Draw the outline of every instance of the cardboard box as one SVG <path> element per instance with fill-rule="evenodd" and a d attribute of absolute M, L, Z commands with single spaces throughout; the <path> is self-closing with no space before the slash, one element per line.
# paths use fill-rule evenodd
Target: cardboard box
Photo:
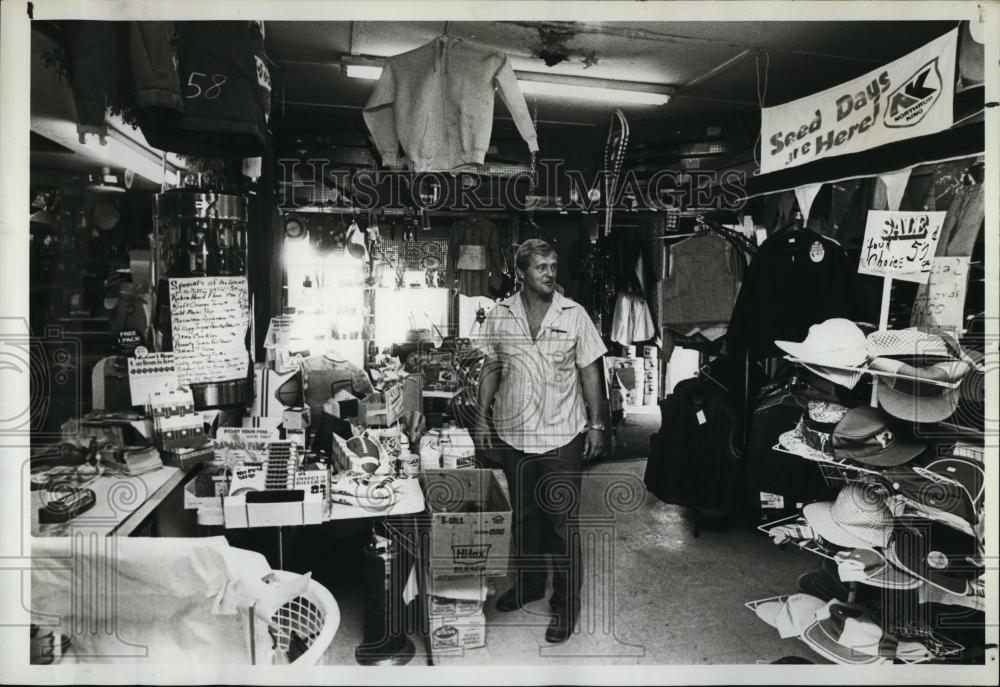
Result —
<path fill-rule="evenodd" d="M 486 638 L 485 617 L 481 610 L 475 615 L 451 618 L 431 617 L 429 621 L 430 639 L 432 652 L 453 653 L 460 652 L 464 649 L 478 648 L 486 645 Z"/>
<path fill-rule="evenodd" d="M 184 488 L 184 508 L 190 510 L 208 508 L 214 508 L 222 510 L 223 500 L 226 489 L 226 484 L 224 476 L 219 475 L 218 478 L 216 495 L 208 496 L 198 496 L 196 492 L 196 484 L 194 480 L 188 482 Z"/>
<path fill-rule="evenodd" d="M 460 577 L 439 577 L 432 574 L 428 576 L 428 608 L 430 616 L 448 618 L 470 616 L 481 612 L 488 593 L 486 578 L 480 575 Z"/>
<path fill-rule="evenodd" d="M 432 595 L 429 599 L 429 615 L 433 617 L 448 618 L 463 617 L 477 614 L 482 612 L 483 608 L 483 602 L 474 600 L 462 599 L 454 599 Z"/>
<path fill-rule="evenodd" d="M 238 528 L 284 526 L 319 524 L 323 521 L 324 498 L 322 494 L 308 489 L 302 489 L 302 500 L 298 501 L 263 503 L 247 503 L 247 493 L 224 497 L 223 508 L 226 528 Z"/>
<path fill-rule="evenodd" d="M 477 575 L 502 576 L 508 572 L 511 533 L 511 506 L 508 498 L 491 470 L 467 469 L 454 471 L 438 470 L 427 470 L 422 477 L 422 486 L 430 518 L 430 551 L 429 570 L 438 577 Z"/>

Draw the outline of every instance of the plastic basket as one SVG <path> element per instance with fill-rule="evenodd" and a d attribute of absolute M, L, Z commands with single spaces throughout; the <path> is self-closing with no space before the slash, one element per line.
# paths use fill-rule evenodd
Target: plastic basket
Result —
<path fill-rule="evenodd" d="M 340 623 L 339 607 L 331 593 L 315 580 L 310 580 L 304 593 L 281 606 L 272 615 L 268 622 L 268 626 L 275 641 L 275 664 L 287 663 L 287 654 L 293 632 L 305 642 L 309 648 L 294 660 L 296 665 L 313 665 L 317 664 L 332 642 Z M 298 577 L 293 573 L 277 570 L 273 573 L 279 580 L 284 577 Z"/>

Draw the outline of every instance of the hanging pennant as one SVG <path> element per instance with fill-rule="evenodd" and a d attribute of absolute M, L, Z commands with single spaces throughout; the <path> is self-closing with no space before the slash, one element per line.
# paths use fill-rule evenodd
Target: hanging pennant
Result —
<path fill-rule="evenodd" d="M 816 183 L 795 188 L 795 193 L 798 204 L 803 217 L 803 224 L 808 223 L 811 207 L 822 186 L 822 183 Z"/>
<path fill-rule="evenodd" d="M 878 177 L 885 186 L 888 210 L 893 211 L 898 211 L 900 207 L 901 201 L 910 176 L 911 169 L 907 168 L 899 171 L 884 173 Z"/>

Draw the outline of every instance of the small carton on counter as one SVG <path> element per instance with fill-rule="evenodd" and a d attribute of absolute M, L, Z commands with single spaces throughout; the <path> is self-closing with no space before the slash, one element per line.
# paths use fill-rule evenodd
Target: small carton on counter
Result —
<path fill-rule="evenodd" d="M 448 618 L 431 616 L 429 620 L 430 640 L 432 652 L 439 653 L 459 652 L 464 649 L 480 648 L 486 645 L 485 615 L 480 611 L 474 615 Z"/>

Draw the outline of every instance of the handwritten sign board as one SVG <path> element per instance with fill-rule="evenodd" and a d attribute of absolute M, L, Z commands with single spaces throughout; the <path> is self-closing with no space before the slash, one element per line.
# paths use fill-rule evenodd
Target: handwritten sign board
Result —
<path fill-rule="evenodd" d="M 761 173 L 783 170 L 829 157 L 859 152 L 897 141 L 935 133 L 949 128 L 953 121 L 954 77 L 958 33 L 955 29 L 922 47 L 888 64 L 840 85 L 788 103 L 761 109 Z M 802 77 L 809 80 L 808 71 Z"/>
<path fill-rule="evenodd" d="M 964 321 L 964 311 L 970 258 L 966 257 L 935 257 L 927 284 L 920 286 L 915 299 L 911 317 L 911 326 L 922 326 L 949 329 L 958 334 L 962 333 Z"/>
<path fill-rule="evenodd" d="M 161 391 L 170 391 L 176 389 L 179 385 L 178 377 L 173 353 L 167 352 L 146 353 L 139 357 L 140 348 L 137 352 L 137 356 L 128 359 L 128 374 L 132 405 L 144 405 L 148 403 L 152 394 Z"/>
<path fill-rule="evenodd" d="M 859 273 L 890 277 L 907 281 L 926 283 L 931 273 L 931 268 L 946 212 L 869 211 L 859 267 Z"/>
<path fill-rule="evenodd" d="M 183 384 L 222 381 L 240 378 L 247 374 L 249 359 L 245 339 L 249 324 L 249 303 L 246 277 L 199 277 L 169 280 L 169 290 L 173 344 L 179 379 Z"/>

